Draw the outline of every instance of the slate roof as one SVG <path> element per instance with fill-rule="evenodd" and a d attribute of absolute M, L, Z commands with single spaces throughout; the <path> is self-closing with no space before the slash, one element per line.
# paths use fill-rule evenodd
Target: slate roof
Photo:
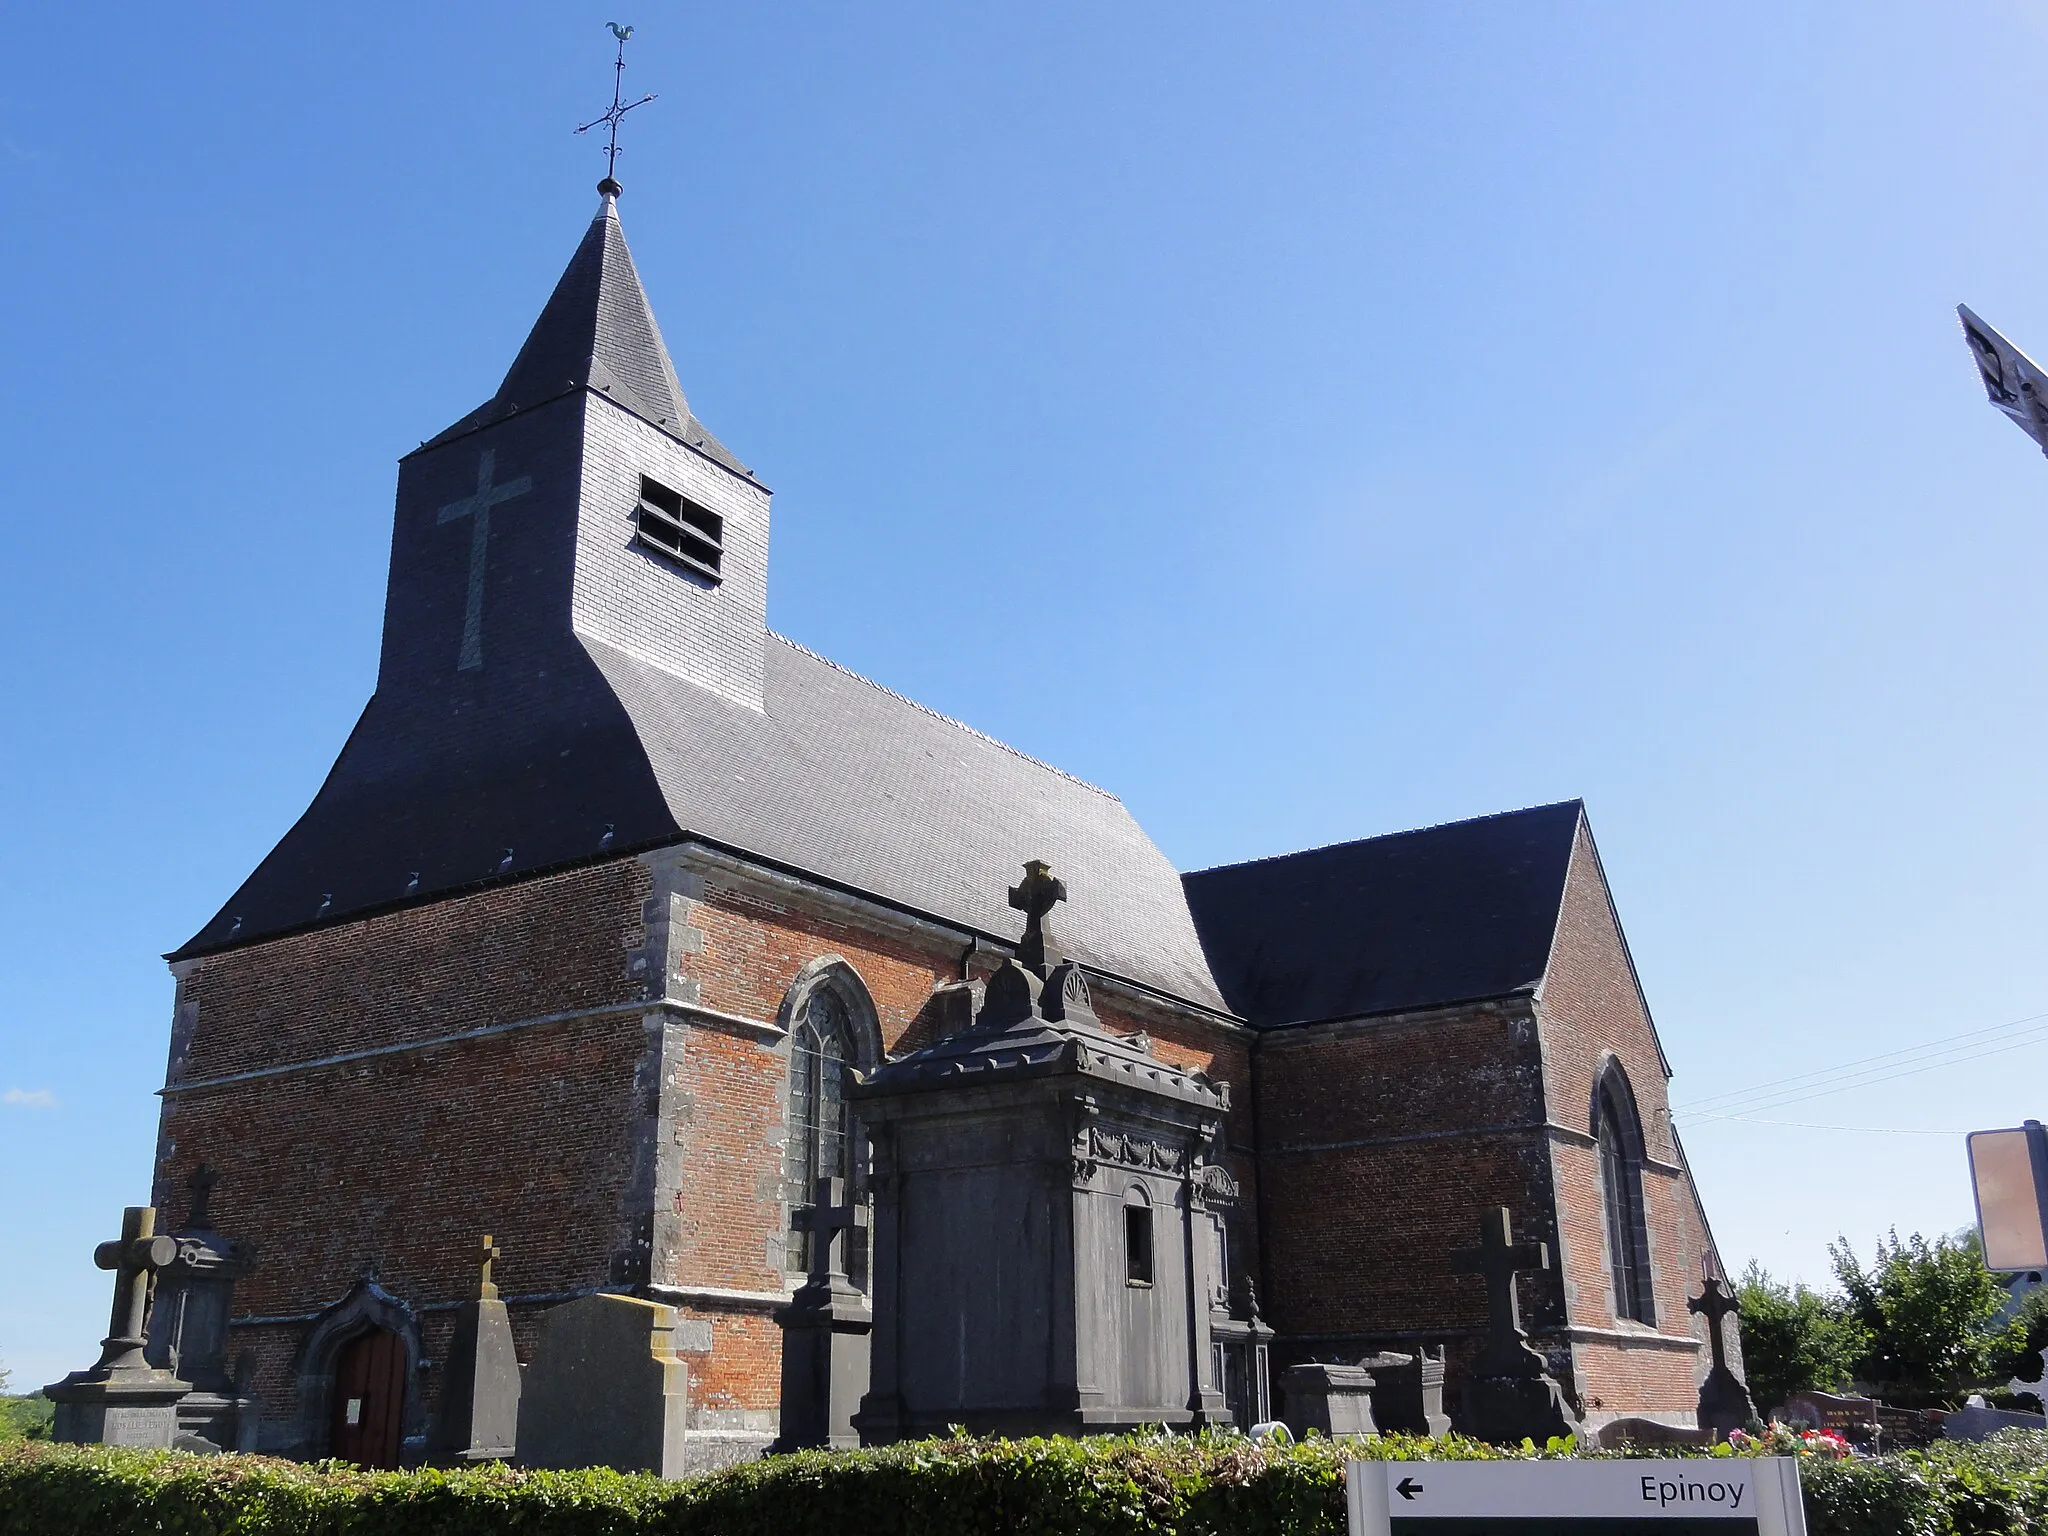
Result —
<path fill-rule="evenodd" d="M 1223 1004 L 1204 958 L 1175 870 L 1118 798 L 874 684 L 773 633 L 768 641 L 765 712 L 754 712 L 599 641 L 583 642 L 632 717 L 677 826 L 1005 940 L 1022 931 L 1022 917 L 1006 903 L 1025 858 L 1044 858 L 1066 882 L 1071 897 L 1056 913 L 1063 944 L 1082 963 L 1221 1012 Z"/>
<path fill-rule="evenodd" d="M 501 699 L 480 692 L 451 710 L 445 701 L 374 697 L 312 806 L 222 910 L 178 954 L 203 953 L 494 880 L 695 836 L 998 940 L 1013 941 L 1023 922 L 1005 899 L 1026 858 L 1046 858 L 1073 893 L 1058 915 L 1064 944 L 1083 964 L 1215 1011 L 1223 1010 L 1173 868 L 1116 797 L 927 710 L 772 633 L 767 640 L 765 710 L 755 711 L 606 643 L 577 635 L 566 642 L 580 663 L 553 665 L 544 697 L 510 685 Z"/>
<path fill-rule="evenodd" d="M 1182 880 L 1214 976 L 1231 1009 L 1259 1027 L 1312 1022 L 1503 996 L 1535 989 L 1545 974 L 1583 803 L 1570 801 L 1191 873 Z"/>
<path fill-rule="evenodd" d="M 614 197 L 607 195 L 501 384 L 492 399 L 422 446 L 427 448 L 583 387 L 598 389 L 645 420 L 739 473 L 750 473 L 691 413 L 625 240 Z"/>

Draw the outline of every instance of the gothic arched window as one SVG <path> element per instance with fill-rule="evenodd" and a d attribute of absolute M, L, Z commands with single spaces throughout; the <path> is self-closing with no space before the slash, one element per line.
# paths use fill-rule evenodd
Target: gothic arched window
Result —
<path fill-rule="evenodd" d="M 813 1204 L 819 1178 L 845 1178 L 850 1199 L 865 1197 L 864 1166 L 857 1129 L 844 1096 L 845 1074 L 864 1059 L 848 1000 L 834 983 L 822 980 L 809 987 L 792 1011 L 788 1127 L 783 1160 L 784 1200 L 792 1211 Z M 792 1232 L 786 1249 L 788 1269 L 800 1272 L 809 1269 L 811 1237 L 805 1232 Z M 858 1286 L 865 1278 L 865 1256 L 850 1233 L 847 1239 L 846 1268 Z"/>
<path fill-rule="evenodd" d="M 1654 1312 L 1642 1180 L 1643 1140 L 1628 1087 L 1617 1063 L 1609 1071 L 1595 1093 L 1593 1130 L 1597 1146 L 1615 1317 L 1653 1324 Z"/>

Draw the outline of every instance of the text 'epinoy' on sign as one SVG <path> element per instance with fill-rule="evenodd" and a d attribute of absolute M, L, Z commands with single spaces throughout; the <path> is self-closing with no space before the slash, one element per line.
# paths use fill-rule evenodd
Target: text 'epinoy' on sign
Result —
<path fill-rule="evenodd" d="M 1350 1536 L 1806 1536 L 1796 1460 L 1788 1458 L 1701 1458 L 1696 1459 L 1461 1462 L 1349 1462 L 1347 1471 Z"/>

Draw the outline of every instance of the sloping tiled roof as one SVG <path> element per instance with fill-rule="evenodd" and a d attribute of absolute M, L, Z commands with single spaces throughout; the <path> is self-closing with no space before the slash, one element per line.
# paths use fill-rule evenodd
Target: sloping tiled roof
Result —
<path fill-rule="evenodd" d="M 374 698 L 312 806 L 230 901 L 179 954 L 205 952 L 480 883 L 694 835 L 996 939 L 1013 939 L 1023 922 L 1005 899 L 1026 858 L 1046 858 L 1072 893 L 1059 918 L 1067 949 L 1085 964 L 1210 1009 L 1222 1010 L 1175 871 L 1117 798 L 906 700 L 771 633 L 767 643 L 765 709 L 758 712 L 602 642 L 576 637 L 543 695 L 516 689 L 458 712 L 405 698 Z"/>
<path fill-rule="evenodd" d="M 1533 989 L 1543 978 L 1559 916 L 1571 852 L 1583 807 L 1571 801 L 1186 874 L 1182 879 L 1214 976 L 1231 1008 L 1256 1025 L 1269 1026 L 1349 1017 L 1501 996 Z"/>
<path fill-rule="evenodd" d="M 632 717 L 677 826 L 997 937 L 1021 932 L 1022 920 L 1005 899 L 1026 858 L 1043 858 L 1063 877 L 1071 894 L 1058 913 L 1063 942 L 1077 960 L 1210 1008 L 1221 1009 L 1175 870 L 1118 798 L 922 707 L 771 633 L 766 657 L 766 712 L 757 714 L 607 645 L 584 642 Z"/>

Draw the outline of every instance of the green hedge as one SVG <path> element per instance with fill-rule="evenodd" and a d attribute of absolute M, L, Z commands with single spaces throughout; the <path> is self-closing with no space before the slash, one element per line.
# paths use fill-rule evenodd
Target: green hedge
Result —
<path fill-rule="evenodd" d="M 1118 1536 L 1337 1536 L 1345 1530 L 1342 1464 L 1347 1455 L 1423 1459 L 1572 1454 L 1563 1448 L 1505 1453 L 1453 1437 L 1431 1442 L 1390 1436 L 1359 1451 L 1315 1439 L 1293 1447 L 1266 1447 L 1232 1436 L 926 1441 L 877 1450 L 768 1458 L 687 1482 L 600 1472 L 524 1472 L 497 1466 L 471 1470 L 376 1474 L 333 1463 L 307 1465 L 250 1456 L 205 1457 L 26 1444 L 0 1451 L 0 1536 L 579 1536 L 670 1532 L 677 1536 L 1002 1536 L 1033 1531 Z M 2008 1433 L 1983 1446 L 1947 1446 L 1875 1460 L 1805 1460 L 1802 1470 L 1811 1536 L 2048 1536 L 2048 1433 Z"/>

